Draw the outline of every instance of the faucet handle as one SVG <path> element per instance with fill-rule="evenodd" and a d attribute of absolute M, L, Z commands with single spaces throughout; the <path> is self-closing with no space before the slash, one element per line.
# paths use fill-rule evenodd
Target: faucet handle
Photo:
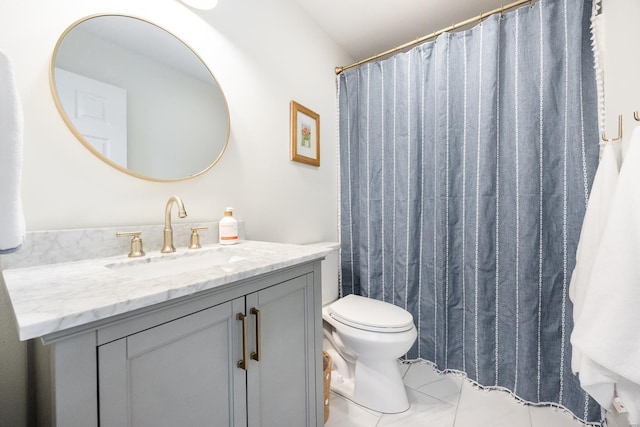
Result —
<path fill-rule="evenodd" d="M 134 232 L 117 232 L 116 235 L 117 237 L 132 236 L 131 242 L 130 251 L 128 255 L 130 257 L 140 257 L 145 255 L 145 252 L 143 250 L 143 243 L 141 237 L 141 231 L 136 231 Z"/>
<path fill-rule="evenodd" d="M 194 227 L 190 229 L 192 232 L 190 236 L 190 243 L 188 247 L 190 249 L 200 249 L 201 247 L 198 231 L 199 230 L 205 230 L 209 228 L 207 227 Z"/>

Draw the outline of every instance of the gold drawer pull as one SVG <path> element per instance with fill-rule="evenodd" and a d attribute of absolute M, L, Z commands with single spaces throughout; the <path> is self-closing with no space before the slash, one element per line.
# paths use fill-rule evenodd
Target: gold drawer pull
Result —
<path fill-rule="evenodd" d="M 237 367 L 242 369 L 246 371 L 248 370 L 248 364 L 249 354 L 247 338 L 248 339 L 247 321 L 247 317 L 242 313 L 238 313 L 235 319 L 242 321 L 242 332 L 243 354 L 243 358 L 237 362 Z"/>
<path fill-rule="evenodd" d="M 254 307 L 250 309 L 250 313 L 256 316 L 256 351 L 251 353 L 251 359 L 258 361 L 260 361 L 261 347 L 261 315 L 260 310 Z"/>

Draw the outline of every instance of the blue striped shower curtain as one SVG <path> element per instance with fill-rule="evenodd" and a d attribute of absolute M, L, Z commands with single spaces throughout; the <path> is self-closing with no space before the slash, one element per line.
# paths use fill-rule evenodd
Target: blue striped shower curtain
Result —
<path fill-rule="evenodd" d="M 598 156 L 597 97 L 590 37 L 591 2 L 580 0 L 542 0 L 501 15 L 490 16 L 469 31 L 448 34 L 388 59 L 348 70 L 339 75 L 342 291 L 388 301 L 412 312 L 419 338 L 406 357 L 432 360 L 440 370 L 460 370 L 483 386 L 503 386 L 528 402 L 557 404 L 590 422 L 600 421 L 600 409 L 580 387 L 570 368 L 571 304 L 567 295 L 580 229 Z"/>

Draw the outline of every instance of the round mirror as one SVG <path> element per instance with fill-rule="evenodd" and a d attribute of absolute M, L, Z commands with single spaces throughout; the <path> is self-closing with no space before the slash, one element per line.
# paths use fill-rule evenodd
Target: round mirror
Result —
<path fill-rule="evenodd" d="M 160 27 L 139 18 L 117 15 L 99 15 L 85 18 L 75 23 L 62 34 L 54 51 L 51 66 L 52 91 L 59 111 L 71 130 L 86 147 L 104 161 L 120 170 L 141 178 L 159 181 L 172 181 L 186 179 L 200 174 L 211 168 L 221 157 L 227 145 L 230 127 L 228 106 L 224 94 L 210 71 L 197 54 L 180 40 Z"/>

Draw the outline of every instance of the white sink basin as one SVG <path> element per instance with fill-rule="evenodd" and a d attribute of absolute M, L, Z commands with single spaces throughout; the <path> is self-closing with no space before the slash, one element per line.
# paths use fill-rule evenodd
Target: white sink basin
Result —
<path fill-rule="evenodd" d="M 168 254 L 159 257 L 134 260 L 111 264 L 107 265 L 106 267 L 127 276 L 142 279 L 148 279 L 158 277 L 188 273 L 192 271 L 202 270 L 210 267 L 217 266 L 229 265 L 248 260 L 249 258 L 247 253 L 242 251 L 224 248 L 216 248 L 218 249 L 203 250 L 199 252 L 192 252 Z"/>

